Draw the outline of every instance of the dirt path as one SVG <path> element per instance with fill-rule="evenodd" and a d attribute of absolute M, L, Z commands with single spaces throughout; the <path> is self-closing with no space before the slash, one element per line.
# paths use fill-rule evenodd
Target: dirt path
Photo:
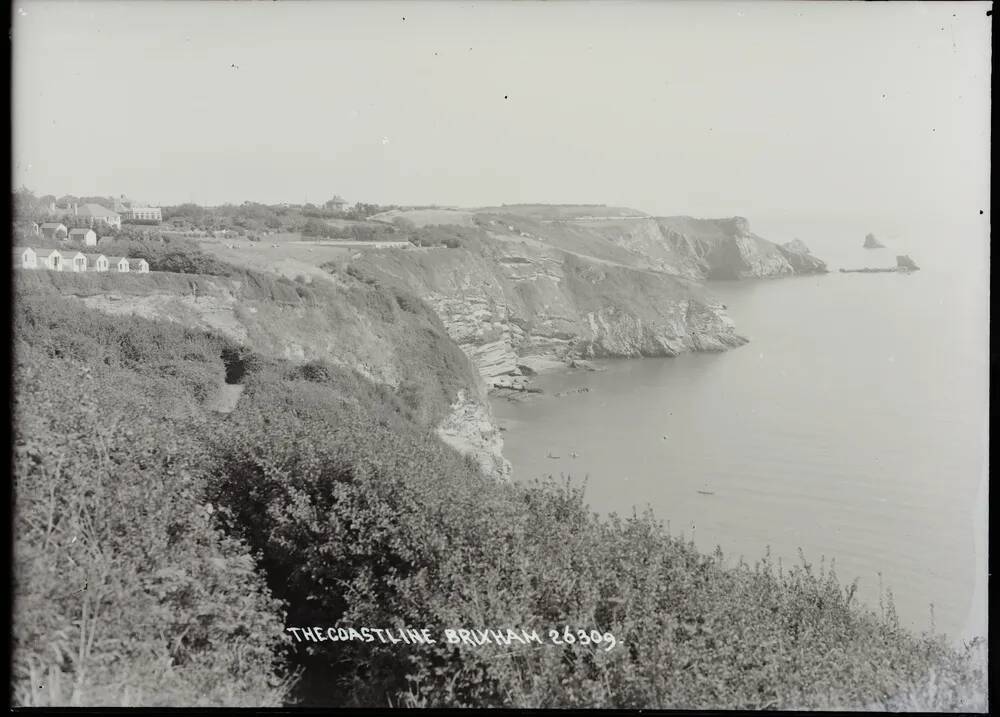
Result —
<path fill-rule="evenodd" d="M 230 413 L 234 410 L 245 387 L 241 384 L 222 384 L 214 395 L 205 404 L 207 409 L 216 412 L 226 414 Z"/>

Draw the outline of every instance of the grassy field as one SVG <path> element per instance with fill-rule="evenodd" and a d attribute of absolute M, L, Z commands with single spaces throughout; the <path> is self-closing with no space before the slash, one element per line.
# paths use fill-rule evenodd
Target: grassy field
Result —
<path fill-rule="evenodd" d="M 326 262 L 351 256 L 351 248 L 344 246 L 326 246 L 302 244 L 300 235 L 295 233 L 265 237 L 274 241 L 253 242 L 243 239 L 205 239 L 198 241 L 202 249 L 222 260 L 235 266 L 258 271 L 270 271 L 292 279 L 299 276 L 328 279 L 329 275 L 319 267 Z"/>

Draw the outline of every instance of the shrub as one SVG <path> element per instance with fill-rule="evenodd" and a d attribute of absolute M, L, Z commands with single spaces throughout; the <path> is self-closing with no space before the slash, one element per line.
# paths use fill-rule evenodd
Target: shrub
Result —
<path fill-rule="evenodd" d="M 18 351 L 15 453 L 15 544 L 14 699 L 16 704 L 107 705 L 152 704 L 280 705 L 287 690 L 281 667 L 281 608 L 268 593 L 246 548 L 213 527 L 212 508 L 202 497 L 203 471 L 208 462 L 190 415 L 176 425 L 158 405 L 147 381 L 128 370 L 93 367 L 73 360 L 50 358 L 29 345 Z"/>
<path fill-rule="evenodd" d="M 403 378 L 395 391 L 329 361 L 293 365 L 176 325 L 101 315 L 62 299 L 19 292 L 15 315 L 18 364 L 16 370 L 14 689 L 17 704 L 275 704 L 288 698 L 288 676 L 306 668 L 297 701 L 352 706 L 444 706 L 807 709 L 822 708 L 972 710 L 985 708 L 985 670 L 975 662 L 975 649 L 951 650 L 940 637 L 901 630 L 888 599 L 878 613 L 856 604 L 833 570 L 804 561 L 787 571 L 768 559 L 726 568 L 721 552 L 704 556 L 649 514 L 599 517 L 585 503 L 582 487 L 551 480 L 525 485 L 484 481 L 469 460 L 439 441 L 433 430 L 469 366 L 420 301 L 359 280 L 335 296 L 353 311 L 365 309 L 403 353 L 425 364 Z M 444 628 L 523 628 L 543 635 L 566 626 L 611 632 L 619 645 L 610 652 L 582 644 L 454 646 L 440 640 Z M 378 643 L 288 644 L 282 626 L 427 626 L 439 642 L 406 648 Z M 224 362 L 241 365 L 245 389 L 235 410 L 225 419 L 208 420 L 196 389 L 213 372 L 220 381 Z M 281 284 L 257 277 L 246 290 L 275 294 Z"/>

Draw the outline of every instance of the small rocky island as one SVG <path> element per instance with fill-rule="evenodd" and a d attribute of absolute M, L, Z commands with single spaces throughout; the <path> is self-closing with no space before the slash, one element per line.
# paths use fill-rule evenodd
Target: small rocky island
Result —
<path fill-rule="evenodd" d="M 840 273 L 898 273 L 896 272 L 908 273 L 919 270 L 919 266 L 907 255 L 897 255 L 897 267 L 881 268 L 840 269 Z"/>
<path fill-rule="evenodd" d="M 873 233 L 868 233 L 865 238 L 864 242 L 863 247 L 867 249 L 874 249 L 885 248 L 885 245 L 878 241 Z"/>

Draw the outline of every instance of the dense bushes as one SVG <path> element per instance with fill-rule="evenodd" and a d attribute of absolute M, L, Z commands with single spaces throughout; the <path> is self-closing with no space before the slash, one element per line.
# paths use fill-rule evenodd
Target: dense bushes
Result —
<path fill-rule="evenodd" d="M 53 340 L 51 323 L 48 338 L 38 343 L 40 321 L 21 321 L 22 339 L 16 350 L 14 567 L 13 698 L 18 705 L 279 705 L 287 692 L 282 665 L 282 608 L 269 594 L 245 546 L 221 533 L 214 523 L 213 506 L 204 501 L 203 474 L 210 461 L 201 438 L 205 431 L 196 400 L 177 379 L 143 374 L 156 350 L 149 336 L 98 334 L 93 342 Z"/>
<path fill-rule="evenodd" d="M 196 243 L 179 238 L 162 242 L 136 241 L 117 240 L 102 246 L 100 251 L 108 255 L 119 255 L 144 259 L 148 262 L 151 271 L 230 276 L 236 271 L 234 267 L 201 250 Z"/>
<path fill-rule="evenodd" d="M 311 674 L 298 693 L 304 700 L 345 705 L 445 705 L 739 708 L 958 706 L 981 689 L 983 676 L 936 638 L 912 636 L 899 628 L 889 610 L 877 616 L 852 604 L 853 589 L 842 589 L 832 571 L 815 571 L 808 563 L 780 573 L 768 561 L 725 570 L 720 556 L 703 556 L 685 541 L 670 536 L 651 516 L 600 519 L 585 507 L 580 490 L 550 482 L 528 487 L 481 483 L 458 456 L 432 442 L 404 421 L 373 415 L 371 405 L 343 406 L 311 389 L 297 397 L 286 389 L 282 399 L 303 406 L 299 416 L 265 414 L 278 397 L 257 392 L 238 419 L 238 439 L 221 447 L 212 500 L 226 507 L 227 528 L 259 549 L 274 592 L 289 602 L 289 626 L 425 626 L 440 637 L 445 628 L 534 628 L 542 635 L 564 626 L 613 632 L 620 645 L 610 653 L 585 646 L 400 646 L 356 642 L 298 646 Z"/>
<path fill-rule="evenodd" d="M 221 340 L 160 322 L 104 317 L 55 297 L 19 296 L 15 474 L 15 696 L 19 704 L 273 704 L 287 695 L 286 676 L 299 666 L 307 671 L 294 696 L 304 702 L 344 705 L 602 706 L 606 707 L 974 709 L 984 707 L 985 674 L 972 663 L 973 652 L 953 652 L 938 637 L 912 635 L 899 627 L 891 611 L 867 612 L 824 566 L 777 570 L 767 561 L 730 568 L 669 533 L 650 515 L 600 518 L 588 510 L 580 490 L 564 483 L 513 485 L 483 481 L 469 461 L 437 440 L 423 407 L 428 398 L 403 384 L 398 392 L 373 384 L 346 367 L 320 361 L 297 365 L 256 356 Z M 168 361 L 222 381 L 222 354 L 243 362 L 244 397 L 226 420 L 208 420 L 193 387 L 159 369 Z M 285 626 L 429 627 L 438 644 L 411 646 L 359 642 L 288 645 Z M 546 645 L 452 645 L 442 640 L 444 628 L 536 629 Z M 612 650 L 548 643 L 548 630 L 566 627 L 613 632 L 619 644 Z M 399 311 L 408 298 L 359 281 L 354 288 L 366 301 L 382 290 L 386 313 Z"/>

